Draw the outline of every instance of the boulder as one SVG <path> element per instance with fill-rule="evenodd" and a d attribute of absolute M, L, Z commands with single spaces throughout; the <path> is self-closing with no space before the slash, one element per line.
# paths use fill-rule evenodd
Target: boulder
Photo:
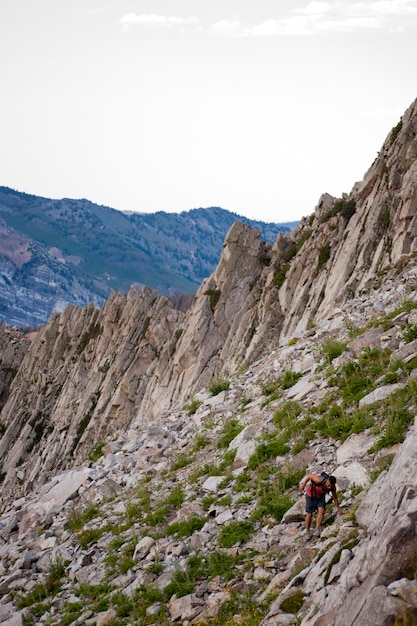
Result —
<path fill-rule="evenodd" d="M 383 400 L 390 395 L 391 395 L 396 391 L 401 388 L 401 385 L 396 383 L 397 384 L 392 384 L 386 385 L 379 387 L 360 399 L 359 404 L 359 408 Z"/>
<path fill-rule="evenodd" d="M 342 445 L 338 447 L 336 453 L 337 462 L 340 466 L 345 464 L 353 459 L 359 459 L 366 455 L 368 451 L 375 443 L 375 438 L 372 434 L 365 432 L 351 435 Z"/>
<path fill-rule="evenodd" d="M 305 518 L 305 497 L 301 497 L 284 515 L 282 519 L 283 523 L 303 522 Z"/>
<path fill-rule="evenodd" d="M 134 559 L 140 560 L 146 557 L 149 553 L 151 549 L 155 544 L 155 539 L 149 536 L 145 536 L 138 542 L 135 548 L 134 555 Z"/>

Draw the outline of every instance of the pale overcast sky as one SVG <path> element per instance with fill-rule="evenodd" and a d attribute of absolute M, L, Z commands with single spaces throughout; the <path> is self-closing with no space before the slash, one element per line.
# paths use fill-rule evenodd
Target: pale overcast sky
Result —
<path fill-rule="evenodd" d="M 416 82 L 417 34 L 417 0 L 366 0 L 361 2 L 304 0 L 107 0 L 0 0 L 0 184 L 22 191 L 53 198 L 83 198 L 118 209 L 144 212 L 185 210 L 216 205 L 252 218 L 278 222 L 295 220 L 312 213 L 322 192 L 338 196 L 349 191 L 371 164 L 388 133 L 417 95 Z"/>

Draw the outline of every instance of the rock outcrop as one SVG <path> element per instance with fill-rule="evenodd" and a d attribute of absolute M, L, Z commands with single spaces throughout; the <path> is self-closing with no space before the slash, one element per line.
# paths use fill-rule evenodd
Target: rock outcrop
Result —
<path fill-rule="evenodd" d="M 404 115 L 397 127 L 390 132 L 378 156 L 361 183 L 355 184 L 351 193 L 340 199 L 333 198 L 327 194 L 323 195 L 313 216 L 304 219 L 293 235 L 294 250 L 301 248 L 289 265 L 284 284 L 280 290 L 280 304 L 285 321 L 283 327 L 284 334 L 291 334 L 329 315 L 335 307 L 342 306 L 348 299 L 361 292 L 368 292 L 377 286 L 398 263 L 416 252 L 417 166 L 417 105 L 415 101 Z M 284 238 L 277 238 L 277 249 Z"/>

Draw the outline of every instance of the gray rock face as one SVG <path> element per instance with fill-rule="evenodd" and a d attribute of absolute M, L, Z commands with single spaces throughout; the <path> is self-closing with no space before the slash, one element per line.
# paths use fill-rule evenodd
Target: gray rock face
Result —
<path fill-rule="evenodd" d="M 350 195 L 338 202 L 326 193 L 320 200 L 315 212 L 314 220 L 307 218 L 298 226 L 294 236 L 294 242 L 304 241 L 301 249 L 291 263 L 280 291 L 279 301 L 285 320 L 283 331 L 286 336 L 305 328 L 322 317 L 329 317 L 336 307 L 342 307 L 346 300 L 361 291 L 371 289 L 377 285 L 401 259 L 413 253 L 416 249 L 417 190 L 416 186 L 417 168 L 417 102 L 414 102 L 403 116 L 400 129 L 388 136 L 378 156 L 366 174 L 363 181 L 355 185 Z"/>

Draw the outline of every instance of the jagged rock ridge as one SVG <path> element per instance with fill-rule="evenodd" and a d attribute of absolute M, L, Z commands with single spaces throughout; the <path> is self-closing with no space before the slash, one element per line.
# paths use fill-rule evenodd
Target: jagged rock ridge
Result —
<path fill-rule="evenodd" d="M 182 406 L 218 376 L 230 377 L 282 345 L 276 370 L 282 372 L 287 365 L 285 345 L 289 338 L 307 340 L 310 335 L 319 338 L 321 333 L 339 332 L 354 304 L 363 323 L 385 308 L 394 309 L 405 295 L 415 299 L 413 212 L 415 207 L 417 103 L 413 104 L 403 117 L 401 125 L 388 137 L 380 154 L 361 184 L 356 184 L 350 195 L 340 199 L 323 196 L 313 217 L 307 218 L 288 238 L 279 237 L 273 247 L 261 241 L 259 233 L 240 223 L 234 224 L 225 241 L 219 265 L 211 277 L 203 282 L 187 314 L 174 310 L 167 299 L 148 289 L 131 291 L 128 295 L 114 293 L 99 312 L 91 305 L 81 310 L 71 307 L 53 317 L 31 344 L 10 387 L 10 394 L 1 414 L 4 432 L 0 445 L 5 502 L 40 488 L 58 472 L 83 461 L 97 444 L 122 436 L 130 427 L 174 423 Z M 356 585 L 353 578 L 340 595 L 340 602 L 323 594 L 313 610 L 334 616 L 340 603 L 351 602 L 350 592 Z M 272 607 L 269 624 L 282 623 Z M 312 394 L 317 383 L 309 379 L 307 389 Z M 408 506 L 413 498 L 411 492 L 404 502 Z M 397 507 L 405 500 L 400 493 Z M 382 583 L 376 572 L 376 586 Z M 269 421 L 262 413 L 260 420 Z"/>

